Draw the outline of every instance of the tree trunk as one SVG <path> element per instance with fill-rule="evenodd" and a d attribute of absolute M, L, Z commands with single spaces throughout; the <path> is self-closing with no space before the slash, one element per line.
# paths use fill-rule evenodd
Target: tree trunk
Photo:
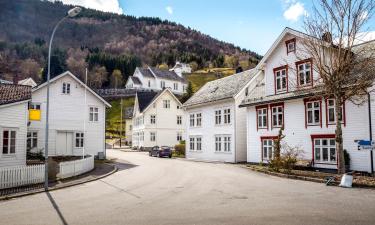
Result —
<path fill-rule="evenodd" d="M 336 130 L 336 136 L 335 140 L 336 144 L 336 148 L 338 164 L 338 174 L 344 174 L 345 172 L 345 163 L 343 147 L 342 127 L 341 121 L 340 120 L 340 116 L 343 120 L 343 115 L 341 115 L 341 109 L 343 102 L 342 103 L 342 98 L 340 95 L 335 97 L 335 110 Z"/>

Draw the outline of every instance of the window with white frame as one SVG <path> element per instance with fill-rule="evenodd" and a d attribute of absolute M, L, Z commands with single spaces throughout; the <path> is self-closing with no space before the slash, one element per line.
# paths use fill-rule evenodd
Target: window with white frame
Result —
<path fill-rule="evenodd" d="M 173 86 L 174 90 L 178 90 L 178 83 L 173 83 Z"/>
<path fill-rule="evenodd" d="M 142 132 L 144 131 L 140 132 L 140 141 L 144 141 L 144 132 Z"/>
<path fill-rule="evenodd" d="M 29 105 L 29 109 L 37 110 L 41 110 L 41 104 L 39 103 L 32 103 L 32 101 Z"/>
<path fill-rule="evenodd" d="M 156 115 L 150 115 L 150 123 L 152 124 L 156 124 Z"/>
<path fill-rule="evenodd" d="M 296 48 L 296 43 L 295 39 L 293 39 L 286 42 L 287 52 L 287 53 L 294 52 L 295 52 Z"/>
<path fill-rule="evenodd" d="M 200 136 L 190 136 L 189 139 L 189 150 L 192 151 L 201 151 L 202 149 L 202 137 Z"/>
<path fill-rule="evenodd" d="M 272 127 L 282 127 L 283 125 L 283 106 L 281 105 L 277 105 L 279 106 L 275 106 L 271 107 L 272 115 Z"/>
<path fill-rule="evenodd" d="M 202 149 L 202 137 L 198 136 L 197 138 L 196 136 L 196 149 L 197 151 L 201 151 Z"/>
<path fill-rule="evenodd" d="M 229 135 L 225 135 L 224 137 L 223 135 L 224 141 L 224 152 L 230 152 L 231 150 L 231 136 Z"/>
<path fill-rule="evenodd" d="M 170 100 L 163 100 L 163 108 L 170 108 Z"/>
<path fill-rule="evenodd" d="M 298 85 L 301 86 L 311 85 L 312 83 L 312 72 L 311 63 L 309 60 L 308 62 L 300 63 L 297 64 L 298 78 Z"/>
<path fill-rule="evenodd" d="M 84 133 L 82 132 L 79 132 L 75 133 L 75 147 L 78 148 L 83 148 L 84 146 Z"/>
<path fill-rule="evenodd" d="M 71 87 L 70 89 L 71 86 L 70 83 L 63 82 L 62 91 L 63 94 L 70 94 Z"/>
<path fill-rule="evenodd" d="M 27 150 L 29 150 L 37 147 L 38 137 L 38 132 L 36 131 L 31 131 L 27 132 Z"/>
<path fill-rule="evenodd" d="M 224 124 L 230 124 L 231 122 L 231 111 L 228 107 L 228 109 L 224 109 L 224 114 L 223 112 L 224 118 Z"/>
<path fill-rule="evenodd" d="M 327 106 L 327 120 L 328 124 L 334 124 L 336 123 L 335 100 L 336 99 L 327 99 L 326 104 L 327 102 L 326 108 Z M 343 120 L 344 113 L 343 110 L 343 104 L 341 107 L 341 111 L 339 113 L 339 121 L 342 122 Z"/>
<path fill-rule="evenodd" d="M 2 136 L 3 141 L 2 152 L 4 155 L 15 154 L 16 150 L 16 131 L 11 129 L 4 129 L 3 132 L 3 138 Z"/>
<path fill-rule="evenodd" d="M 179 116 L 178 114 L 177 119 L 177 125 L 181 125 L 182 123 L 182 116 Z"/>
<path fill-rule="evenodd" d="M 199 127 L 202 125 L 202 114 L 201 113 L 197 113 L 196 116 L 196 126 Z"/>
<path fill-rule="evenodd" d="M 314 161 L 318 163 L 329 163 L 336 164 L 337 157 L 336 156 L 336 152 L 335 139 L 333 138 L 315 138 L 314 140 L 313 138 L 314 144 Z"/>
<path fill-rule="evenodd" d="M 215 135 L 215 151 L 218 152 L 231 152 L 231 135 Z"/>
<path fill-rule="evenodd" d="M 221 152 L 222 143 L 220 142 L 222 142 L 221 139 L 222 137 L 218 135 L 216 135 L 215 138 L 215 151 L 217 152 Z"/>
<path fill-rule="evenodd" d="M 148 80 L 148 87 L 151 87 L 151 82 L 152 81 Z"/>
<path fill-rule="evenodd" d="M 310 101 L 312 102 L 307 102 L 306 105 L 307 125 L 319 125 L 320 123 L 321 112 L 320 101 Z"/>
<path fill-rule="evenodd" d="M 98 120 L 99 115 L 99 111 L 98 107 L 89 107 L 89 121 L 92 122 L 97 122 Z"/>
<path fill-rule="evenodd" d="M 165 81 L 160 81 L 160 86 L 163 90 L 164 89 L 166 85 L 165 86 Z"/>
<path fill-rule="evenodd" d="M 190 114 L 190 127 L 195 127 L 195 114 Z"/>
<path fill-rule="evenodd" d="M 275 79 L 276 85 L 275 87 L 276 93 L 284 92 L 287 91 L 287 71 L 286 67 L 283 68 L 275 71 Z"/>
<path fill-rule="evenodd" d="M 220 125 L 222 120 L 221 117 L 221 110 L 215 110 L 215 123 L 216 125 Z"/>
<path fill-rule="evenodd" d="M 257 109 L 257 115 L 258 119 L 257 117 L 258 128 L 263 129 L 267 128 L 267 118 L 268 118 L 267 116 L 268 108 L 266 107 L 262 108 Z"/>
<path fill-rule="evenodd" d="M 182 132 L 177 132 L 177 141 L 182 141 Z"/>
<path fill-rule="evenodd" d="M 245 90 L 245 96 L 248 96 L 249 92 L 249 88 L 248 86 Z"/>
<path fill-rule="evenodd" d="M 156 133 L 154 132 L 150 132 L 150 140 L 151 142 L 155 142 L 156 140 Z"/>
<path fill-rule="evenodd" d="M 274 140 L 272 139 L 263 139 L 262 142 L 262 150 L 263 160 L 271 160 L 273 158 L 274 150 Z"/>
<path fill-rule="evenodd" d="M 194 151 L 195 149 L 195 138 L 194 137 L 190 137 L 189 140 L 189 147 L 190 151 Z"/>

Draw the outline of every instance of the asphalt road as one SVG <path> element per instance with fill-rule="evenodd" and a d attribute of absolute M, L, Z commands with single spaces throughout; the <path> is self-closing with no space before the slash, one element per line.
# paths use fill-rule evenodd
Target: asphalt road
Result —
<path fill-rule="evenodd" d="M 322 184 L 285 179 L 256 173 L 235 165 L 193 162 L 184 160 L 152 158 L 144 153 L 128 153 L 116 151 L 108 151 L 108 156 L 127 161 L 130 165 L 119 165 L 120 171 L 102 180 L 51 192 L 49 194 L 43 193 L 11 200 L 0 202 L 0 224 L 12 225 L 19 224 L 128 224 L 207 224 L 211 225 L 222 224 L 358 224 L 375 224 L 375 190 L 361 189 L 346 189 L 335 187 L 327 187 Z"/>

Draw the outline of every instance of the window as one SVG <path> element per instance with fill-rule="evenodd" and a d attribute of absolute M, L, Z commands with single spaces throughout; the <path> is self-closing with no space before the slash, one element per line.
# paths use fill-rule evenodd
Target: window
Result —
<path fill-rule="evenodd" d="M 140 132 L 140 141 L 144 141 L 144 132 Z"/>
<path fill-rule="evenodd" d="M 38 136 L 38 132 L 34 131 L 30 132 L 27 132 L 27 150 L 29 150 L 37 147 Z"/>
<path fill-rule="evenodd" d="M 190 114 L 190 127 L 194 127 L 195 125 L 195 114 Z"/>
<path fill-rule="evenodd" d="M 3 154 L 14 154 L 16 150 L 16 131 L 14 130 L 3 130 Z"/>
<path fill-rule="evenodd" d="M 178 90 L 178 83 L 174 83 L 173 86 L 174 90 Z"/>
<path fill-rule="evenodd" d="M 260 129 L 267 129 L 268 127 L 267 121 L 268 119 L 268 108 L 266 105 L 265 107 L 259 108 L 257 108 L 257 128 Z"/>
<path fill-rule="evenodd" d="M 182 123 L 182 116 L 177 116 L 177 125 L 181 125 Z"/>
<path fill-rule="evenodd" d="M 312 85 L 312 73 L 311 60 L 305 60 L 296 63 L 297 69 L 297 78 L 298 86 L 305 86 Z"/>
<path fill-rule="evenodd" d="M 41 104 L 39 103 L 31 103 L 30 102 L 29 109 L 40 110 L 41 108 Z"/>
<path fill-rule="evenodd" d="M 248 96 L 249 92 L 249 88 L 248 86 L 245 90 L 245 96 Z"/>
<path fill-rule="evenodd" d="M 284 112 L 284 106 L 282 105 L 278 105 L 276 106 L 271 106 L 272 118 L 272 127 L 281 127 L 283 126 L 284 118 L 283 116 Z"/>
<path fill-rule="evenodd" d="M 218 152 L 231 152 L 231 135 L 216 135 L 215 138 L 215 151 Z"/>
<path fill-rule="evenodd" d="M 202 122 L 202 114 L 201 113 L 197 113 L 196 116 L 196 126 L 199 127 L 201 126 Z"/>
<path fill-rule="evenodd" d="M 75 134 L 75 147 L 78 148 L 83 148 L 84 146 L 84 133 L 80 132 L 76 133 Z"/>
<path fill-rule="evenodd" d="M 220 152 L 221 152 L 221 136 L 215 136 L 215 151 Z"/>
<path fill-rule="evenodd" d="M 202 149 L 202 137 L 200 136 L 190 136 L 189 141 L 189 147 L 190 151 L 201 151 Z"/>
<path fill-rule="evenodd" d="M 193 137 L 188 138 L 190 139 L 189 143 L 189 147 L 190 151 L 194 151 L 195 150 L 194 146 L 195 148 L 195 138 Z"/>
<path fill-rule="evenodd" d="M 230 152 L 231 150 L 231 136 L 224 136 L 224 152 Z"/>
<path fill-rule="evenodd" d="M 64 94 L 70 94 L 70 83 L 64 83 L 66 82 L 63 83 L 62 92 Z"/>
<path fill-rule="evenodd" d="M 326 102 L 326 110 L 327 121 L 327 125 L 330 124 L 334 124 L 336 123 L 335 106 L 335 99 L 327 99 Z M 345 118 L 344 102 L 342 106 L 341 105 L 341 110 L 339 114 L 339 121 L 341 122 L 345 121 L 344 116 Z"/>
<path fill-rule="evenodd" d="M 262 156 L 263 160 L 267 160 L 268 161 L 272 159 L 273 158 L 274 148 L 274 139 L 272 138 L 264 138 L 266 139 L 262 139 Z"/>
<path fill-rule="evenodd" d="M 89 110 L 89 121 L 92 122 L 97 122 L 98 120 L 98 108 L 96 107 L 90 107 Z"/>
<path fill-rule="evenodd" d="M 307 118 L 306 121 L 306 125 L 314 126 L 315 125 L 321 125 L 321 103 L 318 99 L 317 101 L 313 101 L 307 102 L 305 104 L 306 110 L 306 114 Z"/>
<path fill-rule="evenodd" d="M 336 164 L 337 157 L 336 156 L 336 151 L 335 140 L 334 135 L 328 135 L 332 137 L 333 138 L 314 138 L 313 136 L 314 156 L 314 162 L 317 163 L 329 163 Z"/>
<path fill-rule="evenodd" d="M 224 109 L 224 124 L 230 124 L 231 122 L 231 110 L 229 109 Z"/>
<path fill-rule="evenodd" d="M 152 81 L 148 80 L 148 87 L 151 87 L 151 82 Z"/>
<path fill-rule="evenodd" d="M 150 115 L 150 123 L 152 124 L 156 124 L 156 115 Z"/>
<path fill-rule="evenodd" d="M 155 142 L 156 140 L 156 133 L 154 132 L 150 132 L 150 140 L 151 142 Z"/>
<path fill-rule="evenodd" d="M 177 132 L 177 141 L 182 141 L 182 133 L 181 132 Z"/>
<path fill-rule="evenodd" d="M 170 100 L 163 100 L 163 107 L 166 108 L 170 108 Z"/>
<path fill-rule="evenodd" d="M 275 83 L 275 93 L 279 93 L 287 91 L 288 87 L 288 80 L 287 75 L 288 69 L 287 71 L 287 66 L 281 66 L 283 67 L 276 68 L 274 69 Z"/>
<path fill-rule="evenodd" d="M 215 113 L 215 123 L 216 125 L 220 125 L 221 123 L 221 110 L 216 110 Z"/>
<path fill-rule="evenodd" d="M 289 54 L 291 52 L 295 52 L 296 50 L 296 39 L 294 38 L 292 39 L 291 39 L 287 41 L 286 42 L 287 54 Z"/>
<path fill-rule="evenodd" d="M 160 81 L 160 86 L 163 90 L 165 87 L 165 81 Z"/>
<path fill-rule="evenodd" d="M 202 149 L 202 137 L 196 137 L 196 149 L 197 151 L 201 151 Z"/>

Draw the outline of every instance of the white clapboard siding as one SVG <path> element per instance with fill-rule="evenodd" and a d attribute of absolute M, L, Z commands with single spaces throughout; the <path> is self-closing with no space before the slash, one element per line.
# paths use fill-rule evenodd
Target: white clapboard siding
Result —
<path fill-rule="evenodd" d="M 86 157 L 88 158 L 72 161 L 59 163 L 59 172 L 57 175 L 58 178 L 61 179 L 67 178 L 79 175 L 85 173 L 94 169 L 94 157 L 92 156 Z"/>
<path fill-rule="evenodd" d="M 4 168 L 0 168 L 0 189 L 9 188 L 34 184 L 43 183 L 44 181 L 45 166 L 44 164 L 42 165 L 20 166 L 10 167 Z"/>

